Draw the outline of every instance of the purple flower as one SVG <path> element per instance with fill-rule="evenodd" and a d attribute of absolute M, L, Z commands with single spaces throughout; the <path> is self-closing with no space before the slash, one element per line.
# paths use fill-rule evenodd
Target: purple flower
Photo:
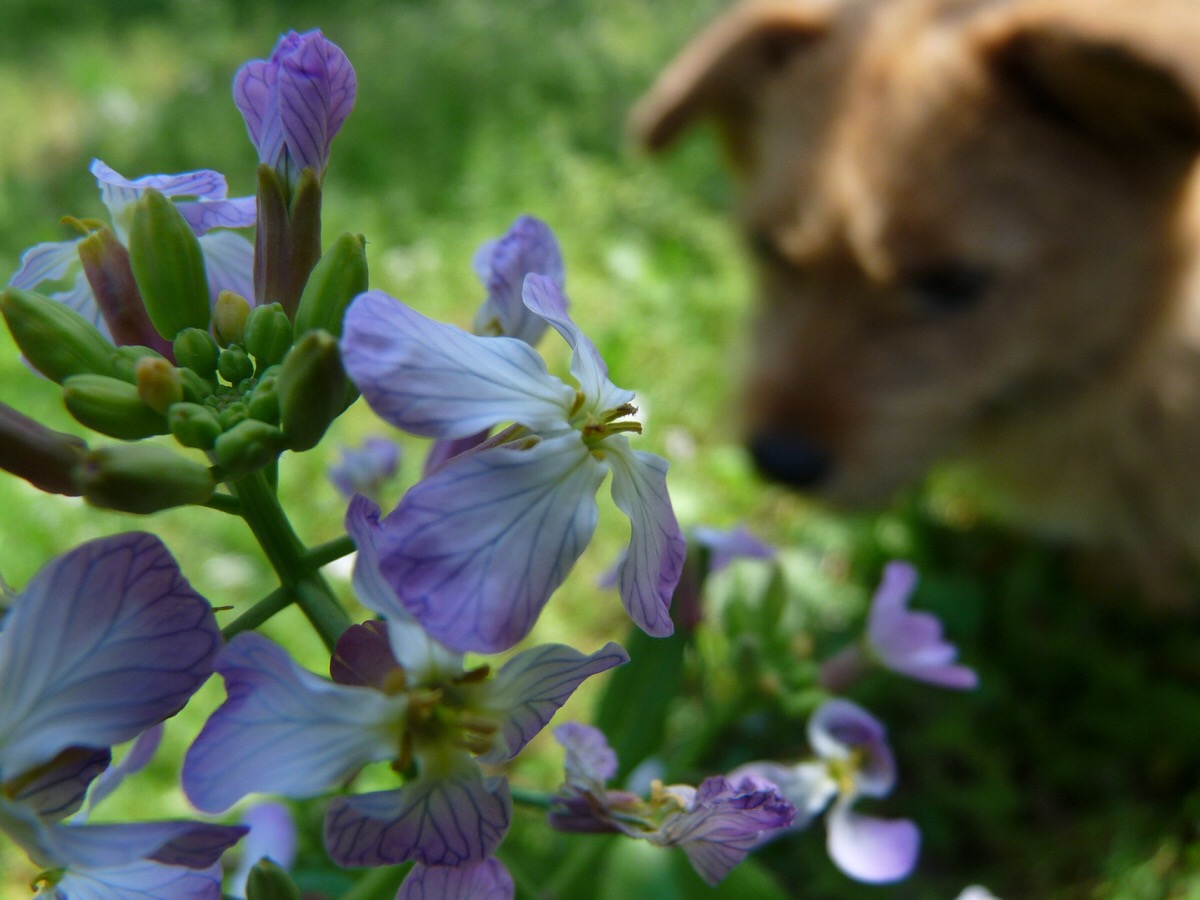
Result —
<path fill-rule="evenodd" d="M 400 456 L 400 446 L 385 438 L 369 437 L 360 448 L 343 448 L 339 462 L 328 469 L 328 476 L 338 491 L 348 498 L 358 493 L 376 499 L 384 483 L 394 475 L 398 467 Z"/>
<path fill-rule="evenodd" d="M 723 570 L 737 559 L 773 559 L 777 554 L 776 549 L 756 537 L 742 524 L 732 529 L 719 529 L 703 526 L 696 526 L 692 531 L 692 539 L 709 550 L 708 574 L 715 574 Z"/>
<path fill-rule="evenodd" d="M 111 745 L 132 739 L 177 712 L 211 672 L 220 638 L 209 604 L 191 589 L 165 547 L 152 534 L 132 533 L 91 541 L 48 563 L 16 598 L 0 637 L 0 829 L 25 850 L 36 865 L 48 868 L 46 894 L 53 897 L 125 897 L 153 887 L 161 897 L 220 897 L 220 875 L 213 863 L 246 829 L 191 822 L 160 822 L 102 825 L 65 823 L 61 820 L 79 809 L 89 785 L 109 765 Z M 144 761 L 154 742 L 151 736 L 134 747 L 127 770 Z"/>
<path fill-rule="evenodd" d="M 299 668 L 280 647 L 253 633 L 236 636 L 217 660 L 217 669 L 225 679 L 228 698 L 209 720 L 184 760 L 183 785 L 192 802 L 204 811 L 221 811 L 251 791 L 299 797 L 316 795 L 341 784 L 367 762 L 390 759 L 399 773 L 416 766 L 416 775 L 399 789 L 334 798 L 326 811 L 325 839 L 330 858 L 343 867 L 387 865 L 413 860 L 426 867 L 472 865 L 488 858 L 507 830 L 512 810 L 506 779 L 485 775 L 476 762 L 501 763 L 513 758 L 587 677 L 627 661 L 625 651 L 611 643 L 588 656 L 561 645 L 540 645 L 513 656 L 490 678 L 488 666 L 465 670 L 462 656 L 436 643 L 410 618 L 352 626 L 339 640 L 331 666 L 332 682 Z M 355 576 L 360 596 L 370 606 L 374 587 Z"/>
<path fill-rule="evenodd" d="M 906 878 L 916 863 L 921 836 L 910 820 L 887 820 L 855 813 L 851 807 L 859 796 L 880 797 L 888 795 L 895 783 L 895 764 L 882 724 L 858 705 L 843 699 L 831 699 L 818 708 L 808 722 L 808 736 L 815 758 L 790 767 L 770 762 L 749 764 L 736 769 L 730 777 L 750 777 L 773 785 L 794 804 L 799 814 L 791 828 L 802 828 L 827 808 L 827 848 L 835 864 L 850 877 L 869 883 L 886 883 Z"/>
<path fill-rule="evenodd" d="M 211 230 L 248 227 L 255 225 L 255 199 L 251 197 L 228 199 L 225 177 L 215 171 L 205 170 L 169 175 L 151 175 L 131 180 L 120 175 L 97 158 L 90 164 L 118 241 L 125 245 L 133 205 L 145 190 L 152 188 L 176 199 L 176 205 L 197 235 L 203 251 L 210 292 L 214 302 L 221 290 L 230 290 L 249 299 L 254 296 L 252 276 L 253 246 L 245 237 L 235 232 Z M 31 290 L 46 282 L 57 282 L 73 279 L 71 287 L 48 295 L 73 309 L 111 338 L 111 333 L 103 311 L 83 270 L 77 240 L 36 244 L 22 255 L 20 267 L 9 282 L 14 287 Z M 117 316 L 121 311 L 109 310 L 108 315 Z"/>
<path fill-rule="evenodd" d="M 458 867 L 425 866 L 418 863 L 409 871 L 396 896 L 396 900 L 444 900 L 449 897 L 458 900 L 512 900 L 515 890 L 513 879 L 500 861 L 492 857 L 480 863 Z"/>
<path fill-rule="evenodd" d="M 552 231 L 544 222 L 531 216 L 525 215 L 518 218 L 502 237 L 485 243 L 477 250 L 473 263 L 474 268 L 487 290 L 487 296 L 476 315 L 473 329 L 475 333 L 484 336 L 509 336 L 535 346 L 547 329 L 547 320 L 524 305 L 522 294 L 525 277 L 531 273 L 547 277 L 560 292 L 564 289 L 565 277 L 563 262 L 558 242 Z"/>
<path fill-rule="evenodd" d="M 351 502 L 346 525 L 360 548 L 359 565 L 374 564 L 393 594 L 382 611 L 386 616 L 405 611 L 416 617 L 438 641 L 456 649 L 495 652 L 507 649 L 529 633 L 539 613 L 591 539 L 598 513 L 595 495 L 607 473 L 612 471 L 612 498 L 631 521 L 631 544 L 619 572 L 620 596 L 630 616 L 647 633 L 662 637 L 673 632 L 668 605 L 682 568 L 686 548 L 666 491 L 667 462 L 652 454 L 631 449 L 626 435 L 642 427 L 626 418 L 635 412 L 633 393 L 613 386 L 597 350 L 568 317 L 562 295 L 551 279 L 531 273 L 524 282 L 524 305 L 558 331 L 571 347 L 574 388 L 549 374 L 543 361 L 527 343 L 510 337 L 480 337 L 429 319 L 379 291 L 363 293 L 349 306 L 341 346 L 346 369 L 374 410 L 391 424 L 420 435 L 444 439 L 462 438 L 508 421 L 516 424 L 469 451 L 452 458 L 411 489 L 385 520 L 371 503 Z"/>
<path fill-rule="evenodd" d="M 268 858 L 285 870 L 290 869 L 296 859 L 298 839 L 296 827 L 290 810 L 285 804 L 267 801 L 250 806 L 243 814 L 240 822 L 250 829 L 240 847 L 241 857 L 237 868 L 230 878 L 230 892 L 233 896 L 244 897 L 250 871 L 262 858 Z"/>
<path fill-rule="evenodd" d="M 885 667 L 902 675 L 953 689 L 972 689 L 978 686 L 978 676 L 971 668 L 954 663 L 958 649 L 944 640 L 941 623 L 931 613 L 911 611 L 906 607 L 916 584 L 917 574 L 913 567 L 903 562 L 892 562 L 885 567 L 882 580 L 874 596 L 868 615 L 866 637 L 867 653 Z"/>
<path fill-rule="evenodd" d="M 286 185 L 294 185 L 304 168 L 311 168 L 319 179 L 323 177 L 328 162 L 331 143 L 353 108 L 357 87 L 354 69 L 341 49 L 325 38 L 318 29 L 301 34 L 291 31 L 280 38 L 268 60 L 250 60 L 237 71 L 233 85 L 234 100 L 245 121 L 249 135 L 258 153 L 260 161 L 276 170 Z"/>
<path fill-rule="evenodd" d="M 555 729 L 555 737 L 566 750 L 566 782 L 551 804 L 549 822 L 559 830 L 582 832 L 617 832 L 664 847 L 682 847 L 695 870 L 711 886 L 721 881 L 767 833 L 790 825 L 797 810 L 775 787 L 753 777 L 721 776 L 708 778 L 698 786 L 654 784 L 648 801 L 626 791 L 606 789 L 605 784 L 617 771 L 617 760 L 600 730 L 577 723 L 567 723 Z"/>

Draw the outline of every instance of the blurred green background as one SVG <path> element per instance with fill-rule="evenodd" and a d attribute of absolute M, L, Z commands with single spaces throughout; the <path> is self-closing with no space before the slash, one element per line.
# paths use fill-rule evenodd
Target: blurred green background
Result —
<path fill-rule="evenodd" d="M 1134 598 L 1075 577 L 1070 554 L 979 520 L 969 500 L 948 484 L 917 489 L 877 516 L 838 517 L 755 481 L 738 446 L 738 379 L 751 286 L 741 249 L 726 220 L 732 193 L 710 136 L 697 132 L 661 161 L 640 157 L 623 138 L 626 112 L 663 63 L 723 5 L 719 0 L 399 0 L 340 3 L 215 0 L 8 0 L 0 6 L 0 272 L 14 272 L 21 250 L 36 242 L 70 237 L 59 217 L 104 215 L 87 162 L 97 156 L 127 176 L 212 167 L 228 175 L 233 195 L 250 193 L 256 159 L 228 93 L 233 72 L 244 59 L 267 56 L 281 30 L 319 27 L 348 53 L 359 74 L 358 106 L 336 141 L 326 185 L 326 240 L 346 229 L 367 235 L 373 283 L 433 316 L 467 325 L 483 293 L 469 266 L 474 249 L 527 211 L 548 221 L 562 241 L 575 317 L 604 353 L 615 382 L 637 389 L 646 434 L 639 444 L 672 460 L 671 490 L 683 525 L 748 523 L 784 549 L 775 596 L 764 590 L 765 566 L 745 566 L 715 580 L 708 620 L 684 658 L 683 695 L 655 712 L 673 777 L 700 778 L 753 758 L 797 759 L 804 751 L 802 700 L 791 689 L 811 673 L 811 660 L 854 638 L 880 566 L 893 556 L 913 560 L 923 573 L 917 604 L 937 611 L 984 685 L 966 696 L 878 675 L 852 695 L 888 723 L 901 768 L 898 790 L 872 811 L 915 818 L 925 834 L 922 859 L 912 880 L 880 889 L 858 885 L 838 873 L 825 857 L 822 826 L 768 847 L 721 897 L 952 898 L 966 885 L 980 882 L 1005 898 L 1200 898 L 1200 631 L 1194 621 L 1144 614 Z M 215 604 L 243 609 L 274 586 L 241 521 L 207 510 L 179 510 L 144 521 L 96 510 L 0 480 L 0 574 L 18 588 L 47 558 L 85 539 L 145 527 L 167 539 L 191 581 Z M 537 812 L 520 810 L 503 852 L 526 897 L 690 897 L 710 894 L 679 871 L 682 855 L 547 833 Z M 593 583 L 626 540 L 620 517 L 602 503 L 602 532 L 537 628 L 536 639 L 569 641 L 587 650 L 627 628 L 615 597 L 597 598 Z M 359 403 L 318 451 L 282 461 L 284 501 L 304 539 L 314 544 L 338 535 L 344 506 L 323 475 L 335 447 L 387 430 Z M 212 683 L 169 733 L 161 759 L 97 812 L 101 818 L 189 814 L 171 787 L 182 751 L 222 692 Z M 55 387 L 26 370 L 3 334 L 2 399 L 62 430 L 83 433 L 62 410 Z M 552 790 L 560 773 L 561 754 L 543 738 L 515 766 L 513 782 Z M 300 618 L 286 613 L 267 628 L 320 669 L 320 648 Z M 0 843 L 0 894 L 20 898 L 33 871 L 19 853 Z M 421 447 L 413 441 L 392 498 L 419 470 Z M 560 715 L 585 718 L 602 685 L 596 684 Z M 762 610 L 781 596 L 787 629 Z M 345 569 L 333 569 L 336 585 L 346 593 Z"/>

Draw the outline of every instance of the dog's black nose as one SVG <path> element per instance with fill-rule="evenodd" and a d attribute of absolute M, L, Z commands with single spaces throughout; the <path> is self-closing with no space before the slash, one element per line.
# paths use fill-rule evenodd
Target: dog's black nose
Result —
<path fill-rule="evenodd" d="M 796 435 L 777 432 L 763 432 L 753 437 L 749 444 L 750 453 L 760 473 L 767 478 L 795 488 L 813 488 L 826 478 L 832 469 L 833 461 L 829 453 L 812 442 Z"/>

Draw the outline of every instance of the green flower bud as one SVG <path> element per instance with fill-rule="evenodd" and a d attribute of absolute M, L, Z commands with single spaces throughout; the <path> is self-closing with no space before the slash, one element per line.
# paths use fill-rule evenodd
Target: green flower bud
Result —
<path fill-rule="evenodd" d="M 245 298 L 229 290 L 221 290 L 212 311 L 212 326 L 218 343 L 222 346 L 243 343 L 245 326 L 251 312 L 250 305 Z"/>
<path fill-rule="evenodd" d="M 218 360 L 218 372 L 229 384 L 236 385 L 244 379 L 252 376 L 254 372 L 254 365 L 245 351 L 241 347 L 233 346 L 221 350 Z"/>
<path fill-rule="evenodd" d="M 282 434 L 277 427 L 254 419 L 245 419 L 218 437 L 214 446 L 215 459 L 226 477 L 236 477 L 258 469 L 276 459 L 284 447 Z"/>
<path fill-rule="evenodd" d="M 248 404 L 248 414 L 252 418 L 273 424 L 278 424 L 280 415 L 277 388 L 278 375 L 274 367 L 270 372 L 260 377 L 250 397 Z"/>
<path fill-rule="evenodd" d="M 351 300 L 368 289 L 368 271 L 364 237 L 360 234 L 343 233 L 331 246 L 314 267 L 302 294 L 296 316 L 296 335 L 315 329 L 324 329 L 336 337 L 341 335 L 344 313 Z"/>
<path fill-rule="evenodd" d="M 297 886 L 293 883 L 284 870 L 268 857 L 262 857 L 249 871 L 246 884 L 246 900 L 301 900 L 302 896 Z"/>
<path fill-rule="evenodd" d="M 180 332 L 174 340 L 174 353 L 177 364 L 189 369 L 206 378 L 212 378 L 216 372 L 219 350 L 217 343 L 208 330 L 199 328 L 187 328 Z"/>
<path fill-rule="evenodd" d="M 137 384 L 137 364 L 144 359 L 157 359 L 169 364 L 167 360 L 156 351 L 148 347 L 137 345 L 117 346 L 112 359 L 115 376 L 132 384 Z"/>
<path fill-rule="evenodd" d="M 178 369 L 164 359 L 143 358 L 136 367 L 137 387 L 140 398 L 151 408 L 161 413 L 165 414 L 171 405 L 183 400 L 182 378 Z"/>
<path fill-rule="evenodd" d="M 256 307 L 250 314 L 245 326 L 245 348 L 255 359 L 260 368 L 277 364 L 282 360 L 291 346 L 293 338 L 293 326 L 279 302 Z"/>
<path fill-rule="evenodd" d="M 248 409 L 246 404 L 239 401 L 230 404 L 219 412 L 218 416 L 218 420 L 223 431 L 230 429 L 248 417 Z"/>
<path fill-rule="evenodd" d="M 215 482 L 208 467 L 155 444 L 143 443 L 99 448 L 87 453 L 75 471 L 76 488 L 92 506 L 139 514 L 146 514 L 181 505 L 205 503 L 215 491 Z"/>
<path fill-rule="evenodd" d="M 217 414 L 209 407 L 189 402 L 180 402 L 172 404 L 167 414 L 169 429 L 178 442 L 184 446 L 204 450 L 211 449 L 222 430 Z"/>
<path fill-rule="evenodd" d="M 33 292 L 9 287 L 0 296 L 0 309 L 17 345 L 33 367 L 52 380 L 60 384 L 68 376 L 85 373 L 115 375 L 113 360 L 114 347 L 92 324 L 64 304 Z"/>
<path fill-rule="evenodd" d="M 138 387 L 116 378 L 102 375 L 81 374 L 68 377 L 63 383 L 63 403 L 78 422 L 98 432 L 124 440 L 135 440 L 166 433 L 168 429 L 165 415 L 149 406 L 141 398 Z"/>
<path fill-rule="evenodd" d="M 87 450 L 86 444 L 77 437 L 55 431 L 5 405 L 0 404 L 0 468 L 26 480 L 42 491 L 70 495 L 78 495 L 72 474 Z"/>
<path fill-rule="evenodd" d="M 207 328 L 210 320 L 210 296 L 202 251 L 196 235 L 172 201 L 156 190 L 148 188 L 132 206 L 128 243 L 131 267 L 151 321 L 160 335 L 171 342 L 185 327 Z"/>
<path fill-rule="evenodd" d="M 289 448 L 295 450 L 308 450 L 317 444 L 330 424 L 342 411 L 348 379 L 342 366 L 336 337 L 323 330 L 306 332 L 293 347 L 281 366 L 276 388 L 279 399 L 281 425 Z"/>

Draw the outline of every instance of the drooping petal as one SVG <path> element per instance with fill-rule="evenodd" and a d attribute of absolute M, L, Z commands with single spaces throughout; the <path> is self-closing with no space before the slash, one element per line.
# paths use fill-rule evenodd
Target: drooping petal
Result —
<path fill-rule="evenodd" d="M 555 738 L 566 751 L 565 768 L 567 783 L 589 790 L 601 789 L 609 779 L 615 776 L 618 770 L 618 759 L 603 733 L 595 727 L 577 722 L 567 722 L 555 728 L 553 732 Z"/>
<path fill-rule="evenodd" d="M 274 60 L 251 60 L 240 67 L 234 77 L 233 88 L 234 101 L 246 124 L 250 138 L 258 153 L 260 162 L 273 166 L 282 157 L 284 150 L 284 138 L 279 116 L 278 65 Z"/>
<path fill-rule="evenodd" d="M 341 348 L 346 370 L 373 410 L 390 424 L 415 434 L 438 438 L 461 438 L 486 429 L 511 420 L 539 433 L 565 427 L 567 413 L 575 399 L 573 390 L 548 373 L 544 361 L 527 343 L 511 338 L 477 336 L 428 318 L 380 291 L 369 291 L 356 297 L 346 312 Z"/>
<path fill-rule="evenodd" d="M 511 817 L 511 801 L 507 781 L 501 777 L 484 778 L 477 765 L 465 754 L 452 771 L 418 778 L 393 791 L 335 797 L 328 806 L 325 823 L 325 845 L 331 859 L 339 865 L 350 867 L 391 865 L 413 860 L 427 866 L 457 866 L 477 863 L 490 856 L 507 831 Z"/>
<path fill-rule="evenodd" d="M 557 644 L 540 645 L 515 655 L 504 664 L 492 679 L 480 686 L 479 706 L 504 718 L 493 749 L 480 757 L 480 762 L 499 763 L 512 759 L 544 727 L 580 684 L 590 676 L 628 662 L 628 654 L 617 644 L 610 642 L 593 654 L 586 655 L 568 646 Z"/>
<path fill-rule="evenodd" d="M 396 900 L 504 900 L 514 898 L 515 888 L 513 879 L 502 863 L 493 856 L 480 863 L 456 867 L 440 866 L 428 867 L 418 863 L 409 871 L 396 896 Z"/>
<path fill-rule="evenodd" d="M 618 566 L 617 575 L 621 600 L 632 620 L 648 634 L 661 637 L 672 634 L 674 627 L 670 617 L 671 598 L 680 578 L 686 553 L 686 542 L 674 514 L 666 487 L 667 461 L 653 454 L 631 450 L 623 435 L 615 435 L 605 440 L 604 447 L 613 472 L 611 491 L 615 503 L 630 520 L 631 532 L 630 544 Z"/>
<path fill-rule="evenodd" d="M 893 562 L 885 567 L 882 579 L 873 599 L 867 620 L 867 644 L 877 659 L 888 669 L 912 678 L 954 689 L 972 689 L 978 685 L 978 676 L 971 668 L 954 663 L 958 650 L 944 639 L 941 622 L 931 613 L 910 611 L 907 606 L 917 581 L 916 569 L 906 563 Z"/>
<path fill-rule="evenodd" d="M 31 247 L 22 254 L 19 268 L 9 281 L 10 285 L 20 289 L 33 290 L 44 281 L 56 281 L 66 278 L 71 268 L 80 266 L 77 246 L 78 240 L 40 243 Z"/>
<path fill-rule="evenodd" d="M 185 756 L 182 777 L 185 792 L 196 807 L 207 812 L 221 812 L 249 792 L 264 792 L 296 797 L 312 796 L 330 788 L 368 762 L 394 757 L 405 703 L 404 696 L 390 697 L 368 688 L 335 684 L 299 667 L 282 648 L 254 632 L 238 635 L 219 656 L 216 669 L 225 679 L 228 699 L 214 712 Z"/>
<path fill-rule="evenodd" d="M 895 782 L 896 772 L 894 757 L 887 743 L 886 730 L 881 722 L 857 704 L 841 698 L 834 698 L 823 703 L 810 717 L 807 728 L 810 743 L 817 756 L 824 760 L 847 760 L 858 756 L 854 788 L 856 792 L 868 796 L 883 796 L 890 792 Z"/>
<path fill-rule="evenodd" d="M 77 811 L 81 806 L 89 786 L 111 763 L 111 753 L 107 748 L 98 750 L 80 747 L 69 747 L 57 755 L 53 760 L 27 773 L 17 781 L 5 785 L 4 789 L 13 801 L 26 807 L 49 822 L 55 822 Z"/>
<path fill-rule="evenodd" d="M 122 865 L 68 872 L 47 896 L 56 900 L 220 900 L 222 872 L 218 863 L 201 870 L 165 865 L 148 860 L 138 860 Z"/>
<path fill-rule="evenodd" d="M 356 93 L 356 78 L 354 70 L 344 52 L 324 37 L 318 29 L 298 35 L 290 34 L 283 39 L 272 58 L 278 62 L 279 115 L 285 143 L 296 171 L 311 167 L 320 177 L 327 164 L 331 142 L 353 107 Z"/>
<path fill-rule="evenodd" d="M 116 789 L 125 778 L 143 769 L 152 759 L 160 744 L 163 731 L 162 724 L 152 727 L 138 736 L 119 765 L 107 769 L 97 781 L 89 799 L 89 807 L 93 808 Z"/>
<path fill-rule="evenodd" d="M 114 230 L 122 243 L 127 243 L 132 204 L 148 189 L 154 189 L 169 197 L 192 197 L 200 199 L 224 200 L 228 191 L 224 176 L 212 170 L 200 170 L 175 174 L 149 175 L 133 179 L 126 178 L 98 159 L 94 159 L 90 167 L 99 187 L 102 201 L 109 211 Z"/>
<path fill-rule="evenodd" d="M 209 674 L 221 639 L 209 604 L 191 588 L 160 539 L 146 533 L 128 533 L 89 542 L 47 563 L 19 596 L 0 633 L 0 692 L 6 699 L 0 707 L 0 772 L 5 780 L 50 759 L 68 746 L 105 747 L 128 740 L 178 711 Z"/>
<path fill-rule="evenodd" d="M 542 221 L 527 215 L 518 218 L 501 238 L 488 242 L 479 248 L 473 261 L 474 268 L 487 290 L 487 298 L 476 315 L 474 329 L 477 334 L 510 336 L 535 346 L 547 328 L 547 321 L 523 304 L 522 291 L 526 274 L 535 273 L 548 277 L 561 291 L 565 278 L 562 256 L 557 240 L 549 227 Z"/>
<path fill-rule="evenodd" d="M 920 834 L 915 824 L 908 820 L 889 820 L 857 814 L 851 811 L 848 802 L 842 801 L 835 805 L 827 818 L 827 844 L 830 857 L 841 870 L 856 880 L 873 884 L 894 882 L 907 877 L 915 866 L 920 846 Z"/>
<path fill-rule="evenodd" d="M 773 788 L 764 787 L 749 780 L 735 783 L 721 776 L 705 779 L 696 790 L 694 800 L 686 811 L 670 816 L 663 824 L 660 835 L 650 838 L 652 842 L 667 846 L 682 846 L 696 871 L 709 885 L 716 885 L 758 843 L 761 834 L 791 825 L 795 812 L 794 806 Z"/>
<path fill-rule="evenodd" d="M 634 392 L 618 388 L 609 381 L 607 367 L 598 350 L 571 319 L 567 311 L 565 296 L 552 279 L 538 274 L 531 274 L 526 277 L 522 291 L 523 301 L 526 307 L 558 331 L 572 349 L 571 371 L 592 408 L 603 411 L 613 410 L 634 400 Z"/>
<path fill-rule="evenodd" d="M 527 635 L 552 592 L 560 585 L 590 539 L 598 516 L 595 495 L 607 468 L 590 453 L 574 431 L 524 446 L 508 444 L 457 457 L 411 489 L 371 535 L 383 577 L 408 610 L 437 641 L 461 651 L 501 652 Z"/>
<path fill-rule="evenodd" d="M 63 824 L 52 826 L 48 831 L 56 863 L 61 866 L 89 869 L 122 865 L 142 859 L 151 859 L 165 865 L 202 869 L 217 861 L 221 854 L 245 834 L 247 828 L 190 821 L 159 821 L 92 825 Z"/>
<path fill-rule="evenodd" d="M 216 231 L 198 238 L 204 257 L 206 274 L 213 303 L 221 291 L 229 290 L 253 303 L 255 299 L 253 280 L 253 244 L 240 234 L 230 231 Z"/>

